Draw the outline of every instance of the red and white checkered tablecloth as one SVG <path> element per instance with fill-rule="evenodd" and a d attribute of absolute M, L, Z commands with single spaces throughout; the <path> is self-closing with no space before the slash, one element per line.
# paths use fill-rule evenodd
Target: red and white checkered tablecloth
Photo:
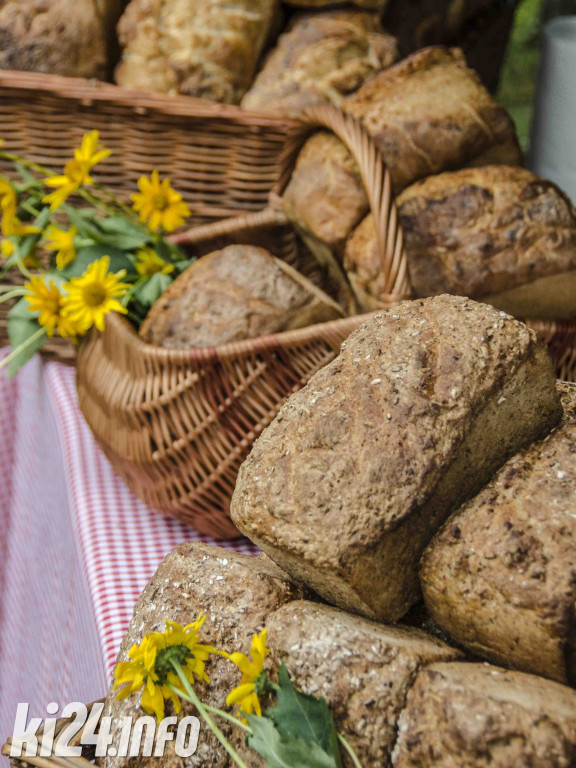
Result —
<path fill-rule="evenodd" d="M 216 543 L 183 524 L 150 511 L 130 493 L 99 450 L 78 408 L 73 369 L 56 363 L 43 363 L 36 357 L 12 379 L 0 376 L 0 742 L 12 732 L 17 702 L 30 702 L 30 716 L 46 716 L 45 706 L 50 702 L 88 701 L 103 696 L 113 669 L 118 648 L 127 627 L 135 601 L 165 555 L 183 540 Z M 244 553 L 256 553 L 256 549 L 245 539 L 217 543 Z"/>

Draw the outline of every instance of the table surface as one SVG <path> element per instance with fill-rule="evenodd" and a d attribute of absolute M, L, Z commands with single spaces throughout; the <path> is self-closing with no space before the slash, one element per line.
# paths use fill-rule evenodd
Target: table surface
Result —
<path fill-rule="evenodd" d="M 124 485 L 96 444 L 77 404 L 74 369 L 58 363 L 43 363 L 36 356 L 11 380 L 0 374 L 0 691 L 0 742 L 12 731 L 17 702 L 30 702 L 30 714 L 45 717 L 45 706 L 55 700 L 62 706 L 70 701 L 99 698 L 104 694 L 136 600 L 165 555 L 183 541 L 203 541 L 251 554 L 258 550 L 245 539 L 219 542 L 197 533 L 187 525 L 147 509 Z"/>

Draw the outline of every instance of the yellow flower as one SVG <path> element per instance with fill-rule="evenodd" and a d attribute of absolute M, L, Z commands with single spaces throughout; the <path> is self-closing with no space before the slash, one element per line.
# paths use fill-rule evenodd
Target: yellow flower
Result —
<path fill-rule="evenodd" d="M 40 229 L 32 225 L 24 225 L 16 215 L 5 213 L 2 217 L 1 227 L 2 233 L 5 237 L 16 236 L 24 236 L 30 234 L 35 234 L 40 232 Z"/>
<path fill-rule="evenodd" d="M 132 195 L 133 205 L 134 210 L 139 213 L 141 222 L 148 223 L 150 229 L 155 230 L 162 228 L 166 231 L 170 232 L 182 225 L 185 219 L 190 216 L 190 210 L 188 205 L 182 201 L 182 196 L 171 188 L 169 179 L 159 180 L 158 171 L 153 171 L 150 178 L 143 176 L 138 181 L 140 192 Z"/>
<path fill-rule="evenodd" d="M 5 179 L 0 177 L 0 208 L 2 212 L 2 216 L 6 215 L 11 217 L 16 215 L 17 207 L 17 197 L 16 192 L 12 185 Z"/>
<path fill-rule="evenodd" d="M 124 269 L 116 273 L 108 273 L 110 260 L 107 255 L 89 265 L 85 273 L 80 277 L 71 279 L 64 287 L 68 294 L 65 304 L 64 313 L 80 326 L 87 330 L 94 324 L 99 331 L 104 331 L 106 314 L 113 311 L 123 313 L 128 312 L 117 299 L 125 294 L 129 286 L 121 282 L 126 273 Z"/>
<path fill-rule="evenodd" d="M 271 652 L 266 647 L 267 630 L 265 629 L 258 635 L 254 635 L 252 639 L 251 654 L 252 660 L 240 652 L 227 655 L 230 660 L 237 665 L 242 673 L 241 684 L 231 691 L 226 700 L 228 707 L 236 703 L 242 712 L 249 714 L 255 713 L 260 717 L 262 713 L 257 688 L 257 682 L 263 671 L 265 658 Z"/>
<path fill-rule="evenodd" d="M 164 699 L 171 700 L 177 714 L 181 707 L 180 699 L 170 687 L 171 684 L 184 694 L 181 681 L 176 672 L 174 663 L 179 664 L 189 682 L 193 685 L 196 679 L 206 683 L 210 682 L 205 672 L 205 664 L 211 653 L 217 653 L 215 648 L 199 643 L 198 632 L 207 617 L 200 614 L 195 622 L 184 627 L 175 622 L 166 621 L 166 631 L 147 634 L 139 645 L 134 643 L 128 654 L 131 661 L 119 663 L 116 668 L 114 688 L 125 685 L 117 694 L 117 699 L 123 699 L 142 688 L 142 708 L 150 714 L 155 714 L 159 722 L 164 716 Z"/>
<path fill-rule="evenodd" d="M 72 194 L 83 186 L 92 184 L 93 180 L 90 174 L 93 167 L 111 154 L 111 151 L 98 147 L 99 137 L 98 131 L 93 131 L 83 136 L 80 149 L 74 149 L 74 158 L 66 163 L 63 175 L 52 176 L 44 180 L 47 187 L 56 188 L 54 192 L 50 193 L 43 198 L 43 202 L 49 203 L 51 210 L 55 210 Z"/>
<path fill-rule="evenodd" d="M 8 259 L 14 252 L 15 247 L 13 242 L 7 239 L 3 239 L 0 244 L 0 251 L 1 255 L 4 259 Z"/>
<path fill-rule="evenodd" d="M 159 256 L 154 249 L 148 247 L 140 249 L 136 253 L 136 269 L 139 274 L 143 276 L 151 276 L 159 272 L 167 275 L 174 271 L 174 265 L 167 262 Z"/>
<path fill-rule="evenodd" d="M 30 281 L 24 284 L 29 293 L 25 296 L 29 312 L 39 312 L 38 321 L 45 328 L 48 336 L 53 336 L 55 329 L 61 337 L 73 338 L 82 330 L 69 318 L 62 314 L 66 299 L 51 279 L 47 284 L 42 276 L 31 276 Z"/>
<path fill-rule="evenodd" d="M 56 258 L 56 264 L 58 269 L 62 270 L 76 258 L 76 251 L 74 247 L 74 238 L 77 233 L 76 228 L 72 226 L 68 231 L 60 229 L 54 226 L 47 227 L 46 234 L 51 240 L 45 244 L 46 250 L 57 251 Z"/>

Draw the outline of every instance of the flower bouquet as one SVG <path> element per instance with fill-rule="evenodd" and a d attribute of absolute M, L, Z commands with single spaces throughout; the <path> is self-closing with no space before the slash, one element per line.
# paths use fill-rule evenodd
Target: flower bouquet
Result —
<path fill-rule="evenodd" d="M 61 175 L 54 175 L 50 169 L 0 150 L 0 156 L 12 162 L 21 179 L 16 184 L 0 176 L 0 193 L 2 274 L 17 268 L 26 280 L 23 286 L 0 285 L 0 302 L 17 300 L 8 314 L 8 333 L 12 350 L 0 363 L 11 375 L 55 334 L 75 342 L 93 327 L 104 330 L 106 315 L 110 312 L 124 313 L 138 326 L 160 294 L 192 261 L 178 247 L 167 240 L 166 235 L 182 225 L 190 215 L 189 207 L 166 179 L 161 180 L 157 170 L 139 179 L 139 190 L 132 195 L 132 206 L 127 205 L 92 178 L 92 170 L 111 153 L 100 145 L 98 131 L 85 135 Z"/>

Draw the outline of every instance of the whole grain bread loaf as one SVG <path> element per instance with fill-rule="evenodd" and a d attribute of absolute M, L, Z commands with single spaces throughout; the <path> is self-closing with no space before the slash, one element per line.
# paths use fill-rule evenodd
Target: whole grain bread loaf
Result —
<path fill-rule="evenodd" d="M 252 86 L 243 99 L 241 105 L 245 109 L 266 110 L 297 117 L 308 107 L 322 103 L 340 104 L 343 97 L 357 90 L 367 78 L 394 63 L 397 57 L 397 45 L 394 37 L 385 33 L 376 14 L 341 10 L 314 14 L 302 14 L 293 18 L 287 30 L 279 39 L 275 48 L 270 52 Z"/>
<path fill-rule="evenodd" d="M 479 655 L 515 668 L 576 685 L 576 385 L 563 383 L 559 387 L 564 408 L 563 421 L 549 436 L 511 458 L 478 495 L 454 514 L 435 537 L 423 555 L 420 574 L 426 604 L 436 623 L 458 641 Z"/>
<path fill-rule="evenodd" d="M 342 309 L 337 303 L 294 269 L 261 248 L 245 245 L 231 245 L 202 257 L 178 277 L 164 292 L 152 307 L 140 329 L 140 336 L 149 343 L 170 348 L 208 347 L 305 326 L 342 317 Z"/>
<path fill-rule="evenodd" d="M 403 303 L 389 311 L 376 314 L 350 335 L 338 357 L 315 375 L 303 389 L 292 395 L 257 441 L 241 467 L 231 505 L 231 514 L 236 526 L 287 571 L 334 605 L 369 616 L 392 621 L 400 618 L 419 597 L 417 563 L 424 548 L 450 512 L 481 488 L 491 475 L 513 452 L 552 429 L 562 414 L 551 361 L 542 342 L 525 325 L 488 306 L 461 297 L 443 296 Z"/>
<path fill-rule="evenodd" d="M 129 628 L 119 651 L 118 662 L 126 661 L 132 644 L 141 642 L 146 633 L 165 630 L 165 620 L 175 621 L 183 625 L 194 622 L 200 612 L 207 613 L 207 618 L 200 632 L 200 642 L 231 652 L 238 650 L 249 655 L 253 633 L 262 631 L 267 616 L 283 604 L 303 596 L 302 589 L 290 582 L 286 575 L 265 557 L 238 554 L 228 549 L 202 544 L 182 544 L 167 556 L 137 602 Z M 207 727 L 202 726 L 197 750 L 193 756 L 185 759 L 176 754 L 173 741 L 167 743 L 163 757 L 140 757 L 130 759 L 108 755 L 104 762 L 104 768 L 119 768 L 128 764 L 133 768 L 179 768 L 197 766 L 216 768 L 229 768 L 229 758 Z M 213 656 L 205 669 L 210 679 L 210 686 L 197 681 L 194 688 L 203 702 L 224 709 L 227 694 L 240 683 L 238 669 L 225 658 Z M 117 701 L 114 690 L 109 690 L 103 714 L 112 717 L 112 745 L 118 749 L 122 720 L 126 716 L 138 717 L 142 715 L 140 691 L 121 701 Z M 238 741 L 238 731 L 219 720 L 219 726 L 229 738 Z M 198 714 L 193 706 L 184 702 L 179 718 Z M 167 715 L 171 714 L 167 703 Z M 262 765 L 256 761 L 251 765 Z"/>
<path fill-rule="evenodd" d="M 295 685 L 306 693 L 325 698 L 334 716 L 336 727 L 352 746 L 363 766 L 383 768 L 390 766 L 390 754 L 396 738 L 397 719 L 405 705 L 406 697 L 420 667 L 431 663 L 459 659 L 460 652 L 416 629 L 385 626 L 324 605 L 297 600 L 280 608 L 267 618 L 268 644 L 272 652 L 272 666 L 284 662 Z M 344 765 L 353 766 L 348 757 Z"/>
<path fill-rule="evenodd" d="M 398 738 L 392 760 L 394 768 L 569 768 L 576 765 L 576 692 L 559 684 L 531 675 L 509 671 L 486 664 L 471 664 L 455 662 L 435 664 L 421 669 L 407 698 L 407 706 L 399 718 Z"/>
<path fill-rule="evenodd" d="M 273 28 L 278 11 L 278 0 L 147 0 L 131 0 L 118 25 L 118 36 L 122 49 L 122 57 L 115 74 L 116 82 L 123 87 L 202 97 L 225 103 L 238 104 L 251 84 L 259 57 Z"/>
<path fill-rule="evenodd" d="M 48 73 L 66 76 L 105 79 L 109 69 L 110 46 L 114 36 L 114 28 L 123 6 L 123 0 L 51 0 L 47 3 L 36 0 L 0 0 L 0 68 Z"/>
<path fill-rule="evenodd" d="M 409 187 L 398 198 L 399 216 L 404 235 L 411 284 L 417 296 L 451 293 L 485 298 L 487 302 L 518 316 L 570 318 L 576 314 L 576 210 L 565 194 L 555 185 L 520 167 L 487 166 L 432 176 Z"/>

